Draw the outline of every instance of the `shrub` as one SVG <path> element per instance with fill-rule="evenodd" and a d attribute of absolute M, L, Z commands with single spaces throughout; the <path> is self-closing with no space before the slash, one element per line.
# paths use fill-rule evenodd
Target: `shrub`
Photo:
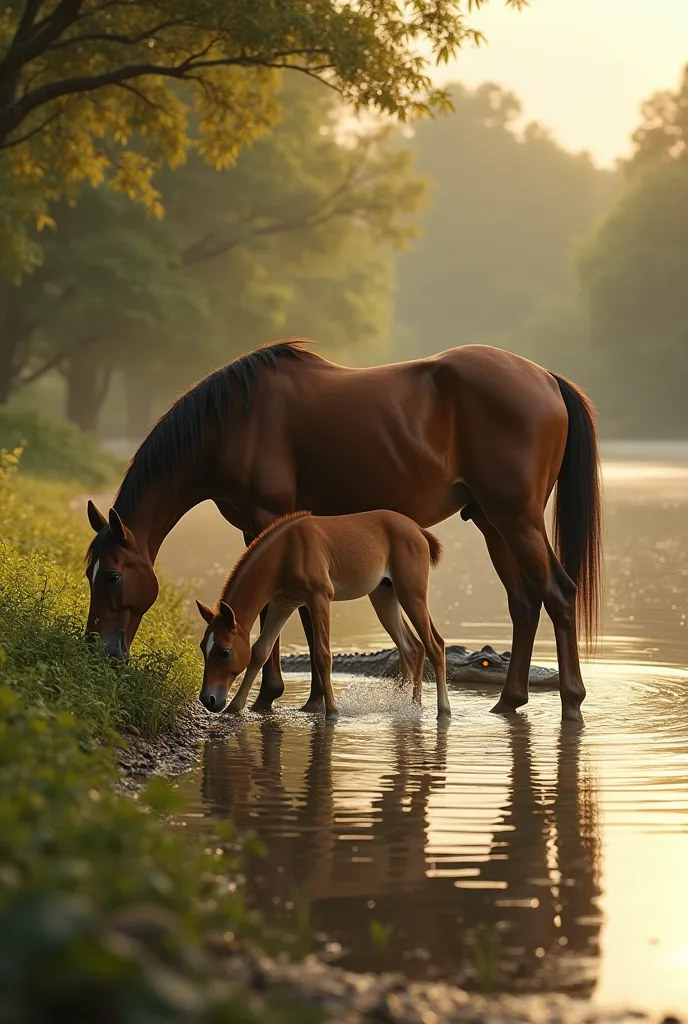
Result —
<path fill-rule="evenodd" d="M 26 449 L 21 465 L 25 471 L 45 478 L 77 482 L 87 487 L 107 487 L 112 485 L 121 473 L 122 466 L 119 460 L 102 450 L 90 436 L 66 420 L 52 418 L 35 409 L 11 406 L 0 408 L 0 447 L 10 450 L 21 447 Z"/>

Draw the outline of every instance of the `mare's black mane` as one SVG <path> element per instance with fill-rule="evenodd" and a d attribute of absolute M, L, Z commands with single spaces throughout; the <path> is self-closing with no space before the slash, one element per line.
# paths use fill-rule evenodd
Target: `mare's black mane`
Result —
<path fill-rule="evenodd" d="M 318 358 L 306 349 L 306 340 L 295 338 L 267 344 L 214 371 L 179 397 L 157 422 L 133 456 L 118 492 L 114 506 L 125 524 L 129 521 L 137 506 L 144 487 L 154 479 L 165 478 L 173 492 L 183 463 L 200 456 L 205 426 L 211 416 L 222 425 L 227 417 L 233 385 L 238 384 L 244 392 L 247 411 L 250 406 L 253 390 L 262 369 L 275 367 L 278 360 L 286 358 L 299 359 Z M 98 558 L 110 529 L 105 526 L 94 538 L 87 553 L 87 566 Z"/>

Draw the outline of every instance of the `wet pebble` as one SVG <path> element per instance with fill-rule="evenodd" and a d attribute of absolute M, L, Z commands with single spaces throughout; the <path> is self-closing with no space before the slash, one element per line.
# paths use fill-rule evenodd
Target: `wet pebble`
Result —
<path fill-rule="evenodd" d="M 654 1018 L 637 1010 L 592 1008 L 590 1004 L 561 996 L 503 996 L 491 998 L 468 993 L 457 987 L 442 983 L 409 983 L 400 975 L 357 974 L 324 964 L 311 956 L 298 965 L 239 953 L 224 961 L 228 977 L 239 988 L 251 987 L 262 992 L 276 986 L 291 1001 L 317 1006 L 327 1022 L 339 1024 L 630 1024 L 642 1017 L 652 1024 L 683 1024 L 674 1017 Z"/>

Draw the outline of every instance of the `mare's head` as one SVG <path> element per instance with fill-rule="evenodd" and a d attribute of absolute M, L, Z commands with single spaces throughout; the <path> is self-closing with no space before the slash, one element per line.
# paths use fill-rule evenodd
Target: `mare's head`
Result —
<path fill-rule="evenodd" d="M 89 549 L 86 571 L 90 586 L 90 604 L 87 622 L 87 639 L 95 641 L 100 637 L 107 654 L 116 658 L 125 658 L 144 614 L 149 610 L 157 598 L 159 585 L 148 555 L 141 552 L 132 533 L 123 523 L 119 514 L 111 508 L 107 520 L 90 500 L 88 506 L 88 519 L 97 536 Z"/>
<path fill-rule="evenodd" d="M 217 614 L 197 600 L 198 609 L 207 626 L 200 646 L 204 657 L 204 673 L 202 687 L 199 698 L 208 711 L 221 712 L 226 705 L 228 692 L 235 679 L 247 668 L 251 657 L 250 638 L 239 628 L 233 609 L 225 602 L 221 600 Z"/>

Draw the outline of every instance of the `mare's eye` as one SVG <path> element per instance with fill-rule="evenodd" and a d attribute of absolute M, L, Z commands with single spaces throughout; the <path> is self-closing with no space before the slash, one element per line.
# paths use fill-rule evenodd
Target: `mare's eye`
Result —
<path fill-rule="evenodd" d="M 232 651 L 228 648 L 224 648 L 221 652 L 221 656 L 223 660 L 227 660 L 230 658 Z"/>
<path fill-rule="evenodd" d="M 112 571 L 107 573 L 108 582 L 114 584 L 118 583 L 121 579 L 121 573 L 116 571 Z"/>

